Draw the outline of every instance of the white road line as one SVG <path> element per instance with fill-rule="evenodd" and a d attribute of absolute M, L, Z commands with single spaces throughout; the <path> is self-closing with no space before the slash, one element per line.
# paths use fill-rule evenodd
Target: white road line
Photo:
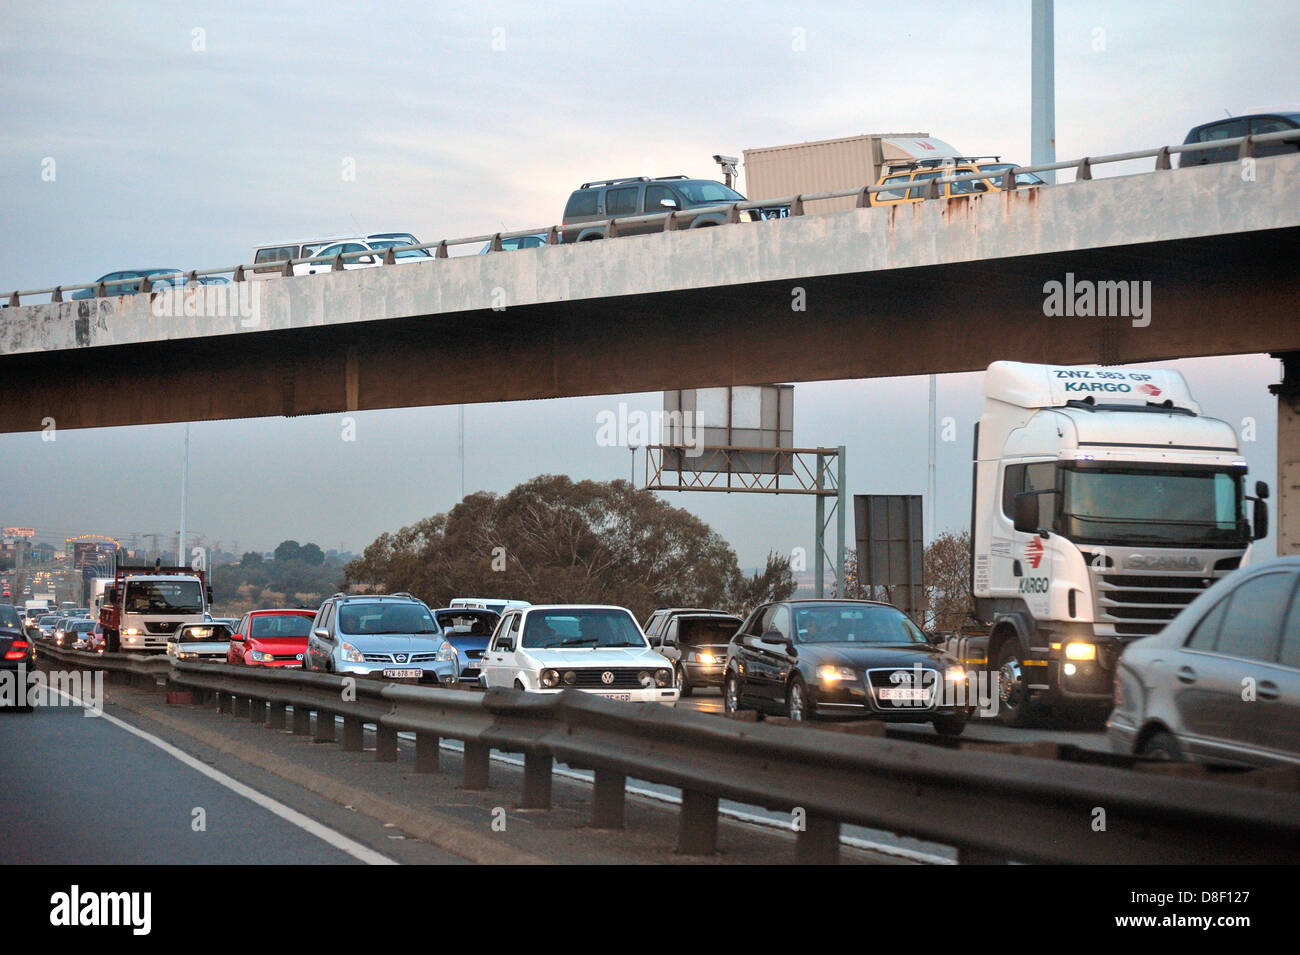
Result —
<path fill-rule="evenodd" d="M 191 768 L 339 850 L 369 865 L 395 865 L 399 863 L 333 830 L 274 799 L 205 764 L 164 740 L 100 710 L 100 717 L 155 746 Z M 84 707 L 84 701 L 51 685 L 50 690 Z"/>

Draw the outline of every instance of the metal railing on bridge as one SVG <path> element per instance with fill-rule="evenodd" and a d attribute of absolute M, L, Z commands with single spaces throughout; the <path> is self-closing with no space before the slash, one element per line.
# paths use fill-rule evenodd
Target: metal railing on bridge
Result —
<path fill-rule="evenodd" d="M 382 264 L 393 265 L 396 253 L 415 250 L 432 251 L 432 259 L 447 259 L 450 246 L 487 244 L 491 252 L 503 251 L 503 241 L 545 234 L 547 246 L 564 243 L 564 232 L 600 228 L 605 238 L 618 236 L 620 229 L 659 224 L 663 231 L 676 231 L 698 216 L 725 212 L 728 225 L 744 221 L 740 213 L 779 206 L 788 207 L 788 216 L 803 216 L 805 203 L 821 200 L 856 197 L 859 208 L 872 206 L 871 196 L 880 192 L 895 192 L 904 187 L 897 183 L 866 185 L 852 189 L 712 205 L 655 214 L 586 220 L 576 226 L 556 225 L 506 232 L 500 232 L 386 248 Z M 922 199 L 938 199 L 940 185 L 1000 179 L 1003 192 L 1045 186 L 1017 184 L 1017 175 L 1074 170 L 1076 182 L 1091 180 L 1094 166 L 1154 158 L 1154 171 L 1172 169 L 1172 155 L 1237 148 L 1239 160 L 1254 157 L 1257 145 L 1298 140 L 1300 132 L 1285 130 L 1271 133 L 1083 158 L 1073 160 L 930 178 L 924 182 L 908 183 L 905 188 L 922 190 Z M 293 266 L 308 263 L 331 263 L 331 271 L 342 271 L 346 262 L 377 252 L 369 249 L 335 256 L 313 256 L 132 277 L 11 292 L 7 300 L 10 307 L 20 306 L 23 297 L 49 294 L 53 303 L 63 302 L 63 292 L 93 289 L 97 299 L 111 295 L 109 286 L 138 285 L 140 293 L 149 294 L 157 282 L 168 288 L 198 286 L 204 277 L 231 274 L 235 282 L 247 281 L 249 273 L 279 270 L 284 277 L 293 277 Z"/>

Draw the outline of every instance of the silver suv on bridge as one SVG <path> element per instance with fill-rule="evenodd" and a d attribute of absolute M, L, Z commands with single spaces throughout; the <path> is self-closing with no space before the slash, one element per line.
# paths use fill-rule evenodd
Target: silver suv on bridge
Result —
<path fill-rule="evenodd" d="M 347 595 L 339 593 L 323 601 L 313 622 L 303 662 L 303 670 L 369 677 L 377 679 L 453 684 L 460 678 L 455 655 L 442 652 L 445 637 L 434 616 L 426 604 L 408 593 L 388 595 Z"/>

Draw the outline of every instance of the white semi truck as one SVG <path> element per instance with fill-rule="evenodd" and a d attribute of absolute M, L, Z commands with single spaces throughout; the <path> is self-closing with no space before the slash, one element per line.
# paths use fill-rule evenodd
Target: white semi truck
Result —
<path fill-rule="evenodd" d="M 1267 484 L 1257 481 L 1253 496 L 1246 491 L 1246 466 L 1230 424 L 1203 416 L 1182 375 L 1174 370 L 1051 366 L 998 361 L 989 367 L 984 380 L 984 409 L 975 431 L 972 519 L 972 592 L 979 626 L 949 639 L 951 652 L 996 676 L 999 720 L 1009 725 L 1028 725 L 1043 708 L 1103 713 L 1111 704 L 1115 661 L 1128 641 L 1155 634 L 1198 594 L 1248 560 L 1252 543 L 1267 534 Z M 1246 520 L 1247 502 L 1254 502 L 1251 520 Z"/>

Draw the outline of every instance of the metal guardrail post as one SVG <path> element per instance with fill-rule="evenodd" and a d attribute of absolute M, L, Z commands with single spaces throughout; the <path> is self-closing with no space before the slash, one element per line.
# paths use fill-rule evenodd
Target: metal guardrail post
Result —
<path fill-rule="evenodd" d="M 688 855 L 710 855 L 716 852 L 718 813 L 718 799 L 714 796 L 690 790 L 683 790 L 678 833 L 677 852 Z"/>
<path fill-rule="evenodd" d="M 549 810 L 552 806 L 552 776 L 553 758 L 548 754 L 528 752 L 525 756 L 524 785 L 522 808 L 529 809 Z"/>
<path fill-rule="evenodd" d="M 233 698 L 231 694 L 219 690 L 216 692 L 217 702 L 217 710 L 218 714 L 228 714 L 232 712 Z"/>
<path fill-rule="evenodd" d="M 462 787 L 467 790 L 485 790 L 489 788 L 490 768 L 490 748 L 487 744 L 477 741 L 465 740 L 463 745 L 464 751 L 464 776 Z"/>
<path fill-rule="evenodd" d="M 267 704 L 265 700 L 255 697 L 249 697 L 249 722 L 256 725 L 264 724 L 266 720 Z"/>
<path fill-rule="evenodd" d="M 342 750 L 346 752 L 361 752 L 364 745 L 364 722 L 358 717 L 345 715 L 344 720 Z"/>
<path fill-rule="evenodd" d="M 833 865 L 839 863 L 840 833 L 841 826 L 838 820 L 809 815 L 805 820 L 805 828 L 796 835 L 796 863 L 805 865 L 812 864 L 824 864 Z"/>
<path fill-rule="evenodd" d="M 293 734 L 303 736 L 311 734 L 311 709 L 300 705 L 295 705 L 293 709 L 293 717 L 292 730 Z"/>
<path fill-rule="evenodd" d="M 415 769 L 416 773 L 436 773 L 440 767 L 440 738 L 436 735 L 425 733 L 417 733 L 416 738 Z"/>
<path fill-rule="evenodd" d="M 623 829 L 625 825 L 626 775 L 611 769 L 595 768 L 594 775 L 591 827 L 598 829 Z"/>
<path fill-rule="evenodd" d="M 233 716 L 237 719 L 241 718 L 245 719 L 249 718 L 251 701 L 249 697 L 241 695 L 233 696 Z"/>
<path fill-rule="evenodd" d="M 287 706 L 284 702 L 276 701 L 272 701 L 270 705 L 270 710 L 269 715 L 265 723 L 265 728 L 269 730 L 282 731 L 286 729 Z"/>
<path fill-rule="evenodd" d="M 397 730 L 381 723 L 376 723 L 376 759 L 380 762 L 395 762 L 398 757 L 398 743 Z"/>
<path fill-rule="evenodd" d="M 336 737 L 336 719 L 334 713 L 322 710 L 318 710 L 316 715 L 314 739 L 318 742 L 333 742 Z"/>
<path fill-rule="evenodd" d="M 1169 147 L 1165 146 L 1158 151 L 1155 164 L 1155 170 L 1171 170 L 1172 167 Z"/>

